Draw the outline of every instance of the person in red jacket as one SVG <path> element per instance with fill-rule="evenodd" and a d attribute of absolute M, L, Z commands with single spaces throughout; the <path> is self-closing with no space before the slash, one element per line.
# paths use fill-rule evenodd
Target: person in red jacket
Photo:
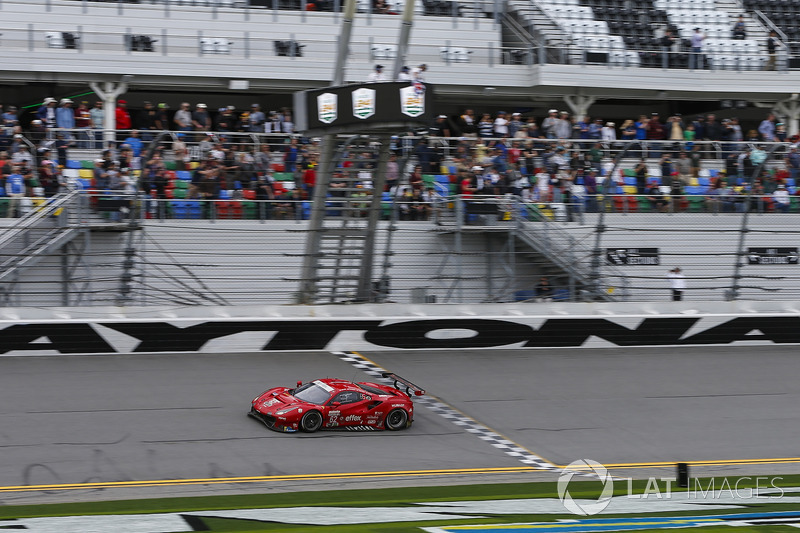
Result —
<path fill-rule="evenodd" d="M 127 137 L 128 135 L 126 130 L 130 130 L 132 127 L 131 117 L 127 107 L 127 102 L 124 100 L 118 100 L 115 114 L 116 122 L 116 128 L 118 131 L 118 140 L 121 140 Z"/>

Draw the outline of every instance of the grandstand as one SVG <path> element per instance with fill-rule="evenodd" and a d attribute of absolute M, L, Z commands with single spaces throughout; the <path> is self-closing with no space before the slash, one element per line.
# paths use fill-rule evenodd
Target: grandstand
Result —
<path fill-rule="evenodd" d="M 490 101 L 526 108 L 541 102 L 541 108 L 560 107 L 561 95 L 580 93 L 605 98 L 652 101 L 658 91 L 669 90 L 671 99 L 692 101 L 737 98 L 763 102 L 778 101 L 793 93 L 800 77 L 794 70 L 789 19 L 771 20 L 762 10 L 750 10 L 735 0 L 721 0 L 708 4 L 662 0 L 645 2 L 513 0 L 495 3 L 466 0 L 459 2 L 419 2 L 407 65 L 428 64 L 427 82 L 435 83 L 443 101 Z M 317 11 L 300 10 L 297 2 L 202 2 L 172 0 L 160 2 L 103 2 L 72 0 L 31 1 L 17 0 L 1 3 L 3 48 L 7 51 L 2 101 L 33 103 L 51 94 L 83 88 L 100 73 L 111 82 L 126 74 L 135 76 L 133 91 L 163 90 L 180 93 L 190 86 L 207 93 L 235 96 L 243 85 L 252 94 L 271 94 L 288 103 L 288 95 L 296 89 L 323 86 L 329 79 L 341 13 L 341 2 L 329 2 Z M 363 81 L 377 61 L 392 61 L 398 30 L 397 15 L 373 13 L 364 5 L 356 20 L 346 81 Z M 778 68 L 785 72 L 766 85 L 757 72 L 765 62 L 767 32 L 774 27 L 781 32 Z M 707 33 L 702 71 L 688 71 L 687 32 L 696 24 Z M 679 38 L 669 52 L 666 70 L 658 41 L 666 27 L 676 30 Z M 739 13 L 746 13 L 747 40 L 731 40 L 730 29 Z M 647 75 L 632 79 L 629 70 L 646 68 Z"/>
<path fill-rule="evenodd" d="M 493 118 L 500 108 L 521 110 L 526 118 L 542 120 L 550 107 L 615 120 L 661 111 L 663 116 L 729 110 L 754 130 L 769 108 L 779 110 L 791 136 L 798 132 L 799 107 L 792 95 L 800 77 L 792 66 L 791 44 L 786 33 L 780 44 L 789 53 L 778 64 L 780 72 L 764 73 L 766 32 L 780 27 L 763 11 L 730 0 L 621 2 L 616 0 L 419 2 L 406 64 L 428 66 L 424 80 L 435 87 L 437 111 L 446 114 L 447 124 L 458 135 L 458 117 L 466 106 L 489 111 Z M 618 227 L 637 229 L 646 216 L 681 219 L 681 241 L 688 238 L 693 217 L 721 217 L 730 233 L 746 215 L 764 217 L 755 231 L 799 213 L 796 176 L 783 176 L 788 144 L 779 142 L 761 177 L 769 190 L 755 190 L 752 175 L 730 176 L 730 192 L 713 191 L 727 158 L 760 140 L 728 142 L 730 139 L 699 137 L 703 158 L 698 174 L 686 177 L 683 190 L 675 190 L 671 176 L 663 175 L 658 154 L 665 149 L 678 151 L 689 147 L 681 141 L 646 140 L 619 162 L 612 159 L 627 143 L 604 140 L 597 165 L 601 189 L 595 195 L 581 174 L 565 198 L 548 190 L 512 191 L 506 184 L 479 193 L 480 202 L 464 197 L 457 151 L 464 138 L 426 140 L 443 158 L 418 176 L 424 199 L 406 198 L 390 188 L 372 192 L 369 177 L 346 174 L 339 179 L 348 193 L 346 205 L 329 195 L 324 210 L 327 216 L 365 217 L 370 200 L 380 194 L 380 217 L 388 230 L 399 228 L 408 233 L 393 241 L 386 236 L 384 270 L 397 264 L 409 269 L 408 277 L 393 275 L 391 290 L 375 287 L 375 300 L 390 298 L 398 301 L 519 301 L 540 274 L 551 276 L 563 300 L 654 299 L 662 274 L 645 274 L 646 282 L 625 282 L 626 276 L 606 265 L 598 271 L 592 260 L 600 252 L 585 242 L 605 226 L 599 214 L 608 214 Z M 75 146 L 62 171 L 74 204 L 57 206 L 39 193 L 23 202 L 0 198 L 0 211 L 9 214 L 13 204 L 38 239 L 61 238 L 31 253 L 30 241 L 10 218 L 5 242 L 13 249 L 6 258 L 3 280 L 13 288 L 0 295 L 6 306 L 33 297 L 38 305 L 64 288 L 49 280 L 61 256 L 75 261 L 70 271 L 94 289 L 81 288 L 75 279 L 59 281 L 72 288 L 59 292 L 66 306 L 94 298 L 101 302 L 289 302 L 300 279 L 298 245 L 312 211 L 309 185 L 284 160 L 288 135 L 216 132 L 212 136 L 241 154 L 272 147 L 270 160 L 257 174 L 271 176 L 272 199 L 263 199 L 252 176 L 225 179 L 208 197 L 198 197 L 196 173 L 208 151 L 200 148 L 198 135 L 166 131 L 160 143 L 165 165 L 161 188 L 123 194 L 99 185 L 93 170 L 99 150 Z M 206 101 L 214 114 L 227 105 L 242 111 L 259 101 L 265 110 L 291 107 L 291 94 L 328 85 L 341 21 L 341 2 L 315 2 L 315 9 L 307 10 L 299 2 L 217 2 L 217 1 L 96 2 L 85 0 L 15 1 L 1 2 L 3 46 L 9 53 L 2 102 L 28 105 L 30 114 L 45 95 L 59 98 L 85 91 L 88 82 L 122 83 L 129 76 L 125 96 L 135 114 L 145 101 Z M 398 2 L 379 14 L 362 2 L 351 44 L 345 81 L 363 82 L 377 62 L 392 64 L 397 52 Z M 236 289 L 248 275 L 238 258 L 250 232 L 270 230 L 281 236 L 260 241 L 273 264 L 259 281 L 273 285 L 264 295 Z M 548 165 L 537 158 L 565 144 L 582 158 L 597 138 L 522 141 L 538 154 L 526 179 L 547 181 Z M 415 135 L 393 140 L 393 149 L 402 163 L 401 183 L 421 159 Z M 696 294 L 720 299 L 731 289 L 728 273 L 694 280 Z M 705 33 L 702 68 L 691 68 L 686 41 L 696 26 Z M 648 181 L 658 189 L 658 202 L 643 191 L 632 170 L 639 155 L 648 156 Z M 707 268 L 722 269 L 732 256 L 744 253 L 727 239 L 713 254 L 719 258 Z M 203 236 L 212 228 L 232 245 L 211 251 L 202 248 Z M 735 39 L 729 33 L 738 14 L 745 12 L 747 39 Z M 659 39 L 668 28 L 679 38 L 670 50 L 661 50 Z M 177 161 L 173 143 L 187 141 L 190 158 Z M 771 190 L 780 183 L 791 196 L 786 204 L 780 204 Z M 170 264 L 171 249 L 184 254 L 168 275 L 158 269 Z M 131 266 L 130 256 L 147 249 L 154 257 Z M 625 235 L 608 237 L 608 246 L 623 247 Z M 189 248 L 176 246 L 189 232 L 196 232 Z M 208 263 L 185 259 L 193 254 L 208 254 Z M 757 290 L 786 290 L 772 281 Z M 84 141 L 86 132 L 63 130 Z M 91 231 L 75 231 L 75 224 L 89 224 Z M 669 249 L 670 258 L 682 256 L 679 247 Z M 152 238 L 151 247 L 130 240 Z M 214 297 L 193 286 L 199 280 Z M 131 172 L 141 180 L 146 170 Z M 175 240 L 173 228 L 185 232 Z"/>

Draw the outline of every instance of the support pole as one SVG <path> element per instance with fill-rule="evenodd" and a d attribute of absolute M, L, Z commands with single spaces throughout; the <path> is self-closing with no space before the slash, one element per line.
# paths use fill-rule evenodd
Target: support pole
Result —
<path fill-rule="evenodd" d="M 563 99 L 570 109 L 574 117 L 580 120 L 588 114 L 588 111 L 591 106 L 596 101 L 596 97 L 583 95 L 564 95 Z"/>
<path fill-rule="evenodd" d="M 316 267 L 317 266 L 321 233 L 325 216 L 326 200 L 333 172 L 332 163 L 336 139 L 334 135 L 329 134 L 324 136 L 320 156 L 319 170 L 313 194 L 308 234 L 306 238 L 300 287 L 297 303 L 306 304 L 313 304 L 317 293 Z"/>
<path fill-rule="evenodd" d="M 333 86 L 338 86 L 344 84 L 344 72 L 349 52 L 349 48 L 356 9 L 357 0 L 346 0 L 344 17 L 343 19 L 341 33 L 338 40 L 338 47 L 333 76 Z"/>
<path fill-rule="evenodd" d="M 800 102 L 798 93 L 793 93 L 790 98 L 777 102 L 774 107 L 775 111 L 780 115 L 786 117 L 787 123 L 787 135 L 791 137 L 792 136 L 800 133 Z"/>
<path fill-rule="evenodd" d="M 415 2 L 414 0 L 405 0 L 397 52 L 392 71 L 392 77 L 390 81 L 396 81 L 405 62 L 413 21 Z"/>
<path fill-rule="evenodd" d="M 743 261 L 747 254 L 744 249 L 745 248 L 746 236 L 750 231 L 748 223 L 753 185 L 755 181 L 761 174 L 766 166 L 767 162 L 772 159 L 774 152 L 783 145 L 775 143 L 771 146 L 766 157 L 753 171 L 752 175 L 750 176 L 745 199 L 745 210 L 742 216 L 742 222 L 740 228 L 738 241 L 732 278 L 732 285 L 730 290 L 726 292 L 726 300 L 730 301 L 734 301 L 738 299 L 741 286 L 741 269 L 744 265 Z"/>
<path fill-rule="evenodd" d="M 357 296 L 358 301 L 365 302 L 373 301 L 373 282 L 374 254 L 376 243 L 377 229 L 382 211 L 382 194 L 386 181 L 386 168 L 390 153 L 390 135 L 385 134 L 380 136 L 380 147 L 378 163 L 372 176 L 373 186 L 372 200 L 368 213 L 368 226 L 370 230 L 364 243 L 363 256 L 363 262 L 360 269 Z"/>

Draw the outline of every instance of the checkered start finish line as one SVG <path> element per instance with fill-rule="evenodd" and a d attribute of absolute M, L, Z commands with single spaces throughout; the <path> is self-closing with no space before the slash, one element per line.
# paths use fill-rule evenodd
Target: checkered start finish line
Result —
<path fill-rule="evenodd" d="M 413 403 L 423 406 L 469 432 L 524 464 L 538 469 L 559 472 L 563 470 L 546 461 L 541 457 L 521 447 L 479 422 L 465 415 L 426 392 L 426 396 L 415 398 Z M 389 372 L 356 352 L 332 352 L 337 356 L 354 367 L 375 378 L 379 382 L 393 385 L 394 381 L 382 377 L 383 372 Z M 583 474 L 589 477 L 596 477 L 590 474 Z"/>

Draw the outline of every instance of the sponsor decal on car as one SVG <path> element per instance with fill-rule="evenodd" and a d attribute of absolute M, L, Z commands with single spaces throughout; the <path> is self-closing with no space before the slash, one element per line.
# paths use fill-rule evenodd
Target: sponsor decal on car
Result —
<path fill-rule="evenodd" d="M 270 407 L 275 404 L 280 402 L 278 400 L 273 398 L 267 401 L 262 404 L 262 407 L 266 408 Z"/>
<path fill-rule="evenodd" d="M 394 408 L 403 407 L 406 405 L 401 403 L 400 403 L 398 404 L 392 404 L 391 407 Z"/>
<path fill-rule="evenodd" d="M 331 393 L 334 389 L 322 381 L 317 380 L 313 382 L 313 383 L 321 388 L 327 392 Z"/>
<path fill-rule="evenodd" d="M 346 422 L 360 422 L 362 419 L 362 417 L 358 415 L 349 415 L 342 419 Z"/>

